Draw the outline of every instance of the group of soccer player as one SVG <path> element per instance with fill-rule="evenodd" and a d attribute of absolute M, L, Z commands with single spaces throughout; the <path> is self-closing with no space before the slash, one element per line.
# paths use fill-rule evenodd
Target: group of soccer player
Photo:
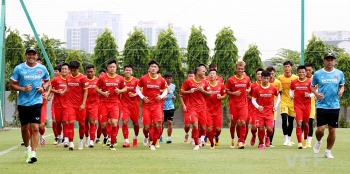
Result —
<path fill-rule="evenodd" d="M 86 75 L 81 74 L 80 63 L 76 61 L 55 66 L 55 76 L 50 82 L 47 70 L 38 58 L 37 51 L 34 47 L 26 48 L 26 62 L 16 66 L 10 82 L 10 88 L 19 92 L 18 110 L 21 123 L 21 132 L 26 151 L 26 162 L 32 163 L 37 161 L 36 152 L 40 131 L 40 139 L 41 145 L 45 145 L 44 137 L 46 117 L 46 100 L 53 100 L 51 109 L 52 115 L 52 128 L 59 147 L 62 145 L 70 150 L 74 150 L 74 121 L 79 123 L 79 138 L 78 149 L 83 149 L 83 138 L 86 137 L 85 147 L 94 148 L 94 139 L 99 144 L 101 134 L 104 134 L 103 146 L 108 144 L 110 150 L 115 150 L 120 121 L 121 122 L 124 141 L 123 147 L 130 147 L 128 125 L 129 118 L 134 126 L 133 148 L 138 146 L 140 98 L 142 102 L 142 121 L 144 138 L 143 145 L 155 150 L 162 138 L 164 122 L 168 123 L 168 134 L 167 143 L 171 143 L 172 127 L 176 86 L 172 82 L 172 74 L 167 72 L 163 78 L 159 72 L 159 63 L 152 59 L 148 64 L 147 73 L 138 79 L 132 76 L 133 72 L 132 64 L 124 66 L 124 77 L 117 74 L 117 61 L 112 59 L 108 61 L 106 68 L 99 71 L 99 77 L 95 77 L 95 67 L 90 64 L 85 67 Z M 310 63 L 297 67 L 297 76 L 292 74 L 293 63 L 289 61 L 283 63 L 284 74 L 274 78 L 275 70 L 271 65 L 266 70 L 259 67 L 256 71 L 256 81 L 252 82 L 245 72 L 245 61 L 237 61 L 235 68 L 235 74 L 224 83 L 224 79 L 218 75 L 216 64 L 210 64 L 208 77 L 206 65 L 200 64 L 192 71 L 188 71 L 188 77 L 181 86 L 180 97 L 184 119 L 184 127 L 185 133 L 184 142 L 188 142 L 190 125 L 192 125 L 191 144 L 195 145 L 193 150 L 199 150 L 206 138 L 211 150 L 219 145 L 223 117 L 222 110 L 222 102 L 228 95 L 229 99 L 228 103 L 231 122 L 230 126 L 231 142 L 230 147 L 235 149 L 235 131 L 238 138 L 237 145 L 239 149 L 245 149 L 249 126 L 252 135 L 250 143 L 254 147 L 258 132 L 258 148 L 262 150 L 266 147 L 273 147 L 272 143 L 278 106 L 280 105 L 284 138 L 283 146 L 292 146 L 291 137 L 294 119 L 296 120 L 296 135 L 299 149 L 311 147 L 315 109 L 315 98 L 317 98 L 317 129 L 315 134 L 317 141 L 314 147 L 314 154 L 319 152 L 326 124 L 329 132 L 325 157 L 334 158 L 331 153 L 335 138 L 335 130 L 338 126 L 339 112 L 339 99 L 344 91 L 344 73 L 334 68 L 336 56 L 332 53 L 327 53 L 324 58 L 325 67 L 313 75 L 313 69 Z"/>

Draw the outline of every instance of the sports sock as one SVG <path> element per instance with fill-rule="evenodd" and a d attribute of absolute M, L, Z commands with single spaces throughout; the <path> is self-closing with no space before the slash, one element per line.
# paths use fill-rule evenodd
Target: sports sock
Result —
<path fill-rule="evenodd" d="M 87 122 L 85 122 L 85 137 L 88 137 L 89 136 L 90 128 L 90 124 L 87 120 Z"/>
<path fill-rule="evenodd" d="M 266 130 L 262 129 L 263 130 L 259 129 L 258 132 L 259 144 L 264 144 L 264 141 L 265 131 Z"/>
<path fill-rule="evenodd" d="M 243 125 L 241 126 L 240 127 L 240 137 L 239 142 L 240 142 L 244 143 L 246 134 L 246 127 L 247 126 Z"/>
<path fill-rule="evenodd" d="M 97 129 L 97 138 L 99 139 L 101 137 L 102 131 L 102 127 L 99 125 Z"/>
<path fill-rule="evenodd" d="M 139 132 L 139 125 L 137 124 L 138 125 L 134 125 L 134 130 L 135 136 L 138 136 Z"/>
<path fill-rule="evenodd" d="M 235 127 L 231 126 L 230 127 L 230 131 L 231 139 L 234 139 L 235 138 L 235 134 L 234 136 L 235 132 Z"/>
<path fill-rule="evenodd" d="M 41 128 L 39 126 L 39 131 L 40 135 L 44 135 L 46 128 L 45 127 Z"/>
<path fill-rule="evenodd" d="M 143 133 L 146 139 L 147 138 L 149 137 L 149 130 L 145 130 L 145 128 L 143 128 Z"/>
<path fill-rule="evenodd" d="M 96 128 L 96 124 L 90 124 L 90 140 L 94 141 L 95 140 Z"/>
<path fill-rule="evenodd" d="M 85 134 L 85 122 L 79 122 L 79 135 L 80 139 L 83 139 Z"/>
<path fill-rule="evenodd" d="M 66 123 L 68 124 L 68 129 L 67 133 L 68 133 L 69 142 L 73 142 L 74 136 L 74 123 L 68 122 L 70 123 Z"/>
<path fill-rule="evenodd" d="M 193 128 L 192 129 L 192 138 L 194 139 L 195 145 L 198 145 L 198 141 L 199 133 L 198 127 L 197 129 Z"/>
<path fill-rule="evenodd" d="M 310 142 L 311 144 L 312 138 L 312 137 L 308 136 L 307 140 L 309 144 Z"/>
<path fill-rule="evenodd" d="M 216 129 L 215 136 L 215 137 L 219 137 L 221 133 L 221 129 Z"/>
<path fill-rule="evenodd" d="M 56 122 L 52 122 L 52 129 L 55 137 L 56 137 L 60 134 L 57 133 L 57 123 Z"/>
<path fill-rule="evenodd" d="M 111 145 L 114 145 L 115 141 L 116 143 L 116 139 L 118 132 L 118 127 L 116 126 L 112 126 L 111 135 Z"/>
<path fill-rule="evenodd" d="M 190 126 L 184 126 L 184 129 L 185 133 L 188 133 L 190 129 Z"/>
<path fill-rule="evenodd" d="M 309 132 L 309 126 L 307 125 L 308 126 L 304 125 L 304 139 L 307 139 Z"/>
<path fill-rule="evenodd" d="M 128 139 L 128 135 L 129 133 L 128 129 L 128 125 L 124 125 L 123 123 L 122 127 L 122 131 L 124 139 Z"/>

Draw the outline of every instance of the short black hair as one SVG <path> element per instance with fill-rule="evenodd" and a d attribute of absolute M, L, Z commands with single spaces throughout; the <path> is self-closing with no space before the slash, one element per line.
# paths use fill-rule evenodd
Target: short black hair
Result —
<path fill-rule="evenodd" d="M 264 71 L 264 69 L 260 67 L 256 69 L 256 73 L 259 71 Z"/>
<path fill-rule="evenodd" d="M 57 71 L 61 72 L 61 66 L 63 65 L 58 65 L 54 67 L 54 70 L 59 70 Z"/>
<path fill-rule="evenodd" d="M 166 75 L 165 73 L 164 78 L 171 77 L 172 77 L 172 73 L 170 72 L 166 72 Z"/>
<path fill-rule="evenodd" d="M 285 61 L 283 64 L 283 66 L 288 65 L 293 66 L 293 63 L 292 62 L 288 60 L 289 61 Z"/>
<path fill-rule="evenodd" d="M 128 64 L 124 66 L 124 71 L 126 68 L 130 68 L 133 69 L 133 66 L 130 64 Z"/>
<path fill-rule="evenodd" d="M 270 72 L 274 71 L 275 73 L 275 68 L 272 66 L 270 66 L 265 69 Z"/>
<path fill-rule="evenodd" d="M 192 70 L 190 70 L 186 73 L 189 74 L 194 74 L 196 73 Z"/>
<path fill-rule="evenodd" d="M 88 69 L 94 68 L 94 65 L 90 64 L 86 65 L 85 69 L 87 70 Z"/>
<path fill-rule="evenodd" d="M 302 69 L 306 70 L 306 66 L 302 65 L 301 65 L 297 67 L 297 71 L 301 69 Z"/>
<path fill-rule="evenodd" d="M 159 63 L 155 60 L 150 60 L 148 63 L 148 69 L 152 64 L 156 64 L 158 67 L 159 69 Z"/>
<path fill-rule="evenodd" d="M 42 59 L 39 55 L 37 58 L 37 61 L 42 61 Z"/>
<path fill-rule="evenodd" d="M 204 66 L 206 69 L 206 65 L 202 63 L 200 63 L 200 65 L 199 63 L 197 67 Z"/>
<path fill-rule="evenodd" d="M 264 70 L 261 74 L 262 77 L 270 77 L 270 72 L 266 70 Z"/>
<path fill-rule="evenodd" d="M 213 69 L 217 68 L 217 64 L 213 63 L 212 62 L 209 66 L 209 69 Z"/>
<path fill-rule="evenodd" d="M 80 67 L 80 63 L 77 61 L 71 61 L 69 64 L 69 68 L 72 69 L 78 69 Z"/>
<path fill-rule="evenodd" d="M 69 68 L 70 65 L 67 63 L 62 63 L 64 64 L 60 65 L 62 69 L 63 66 L 67 66 Z"/>
<path fill-rule="evenodd" d="M 109 59 L 107 63 L 107 66 L 114 63 L 115 64 L 117 65 L 117 61 L 113 59 Z"/>
<path fill-rule="evenodd" d="M 214 71 L 215 71 L 217 75 L 217 70 L 213 68 L 212 67 L 209 71 L 209 72 Z"/>
<path fill-rule="evenodd" d="M 100 69 L 98 73 L 99 73 L 99 74 L 103 72 L 106 73 L 106 69 L 102 68 L 103 69 Z"/>
<path fill-rule="evenodd" d="M 313 69 L 313 64 L 308 62 L 307 62 L 303 65 L 306 67 L 312 67 Z"/>

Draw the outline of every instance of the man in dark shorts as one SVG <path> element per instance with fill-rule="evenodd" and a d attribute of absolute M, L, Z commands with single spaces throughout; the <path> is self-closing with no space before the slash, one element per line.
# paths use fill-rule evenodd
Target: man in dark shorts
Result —
<path fill-rule="evenodd" d="M 41 116 L 42 98 L 42 94 L 49 85 L 50 81 L 50 78 L 46 67 L 36 62 L 38 56 L 37 51 L 34 47 L 30 47 L 26 49 L 25 54 L 26 62 L 20 64 L 16 66 L 10 79 L 10 89 L 15 91 L 19 91 L 18 100 L 18 108 L 19 116 L 21 124 L 21 132 L 25 147 L 25 162 L 29 163 L 33 163 L 37 161 L 36 154 L 38 144 L 39 140 L 39 125 L 41 122 L 40 118 Z M 30 139 L 29 128 L 33 129 L 32 130 L 32 136 Z"/>
<path fill-rule="evenodd" d="M 166 143 L 170 144 L 172 142 L 171 140 L 172 128 L 174 112 L 175 111 L 174 102 L 176 100 L 175 91 L 176 87 L 175 84 L 171 83 L 172 81 L 172 74 L 169 72 L 167 72 L 164 76 L 165 79 L 167 83 L 168 93 L 167 97 L 164 100 L 164 110 L 163 108 L 164 114 L 164 120 L 163 125 L 166 121 L 168 123 L 168 127 L 167 132 L 168 136 L 166 142 Z M 164 125 L 163 128 L 164 130 Z"/>
<path fill-rule="evenodd" d="M 317 141 L 314 147 L 314 153 L 318 153 L 322 142 L 321 140 L 323 136 L 327 124 L 329 133 L 327 139 L 327 148 L 325 152 L 325 158 L 334 158 L 331 153 L 331 150 L 334 144 L 335 140 L 335 130 L 338 126 L 339 115 L 340 105 L 340 98 L 343 94 L 345 81 L 343 72 L 335 68 L 336 58 L 334 53 L 327 53 L 324 57 L 324 61 L 325 67 L 315 72 L 312 82 L 311 87 L 312 92 L 314 93 L 317 99 L 316 104 L 316 111 L 317 129 L 315 133 Z M 318 91 L 316 90 L 318 87 Z"/>

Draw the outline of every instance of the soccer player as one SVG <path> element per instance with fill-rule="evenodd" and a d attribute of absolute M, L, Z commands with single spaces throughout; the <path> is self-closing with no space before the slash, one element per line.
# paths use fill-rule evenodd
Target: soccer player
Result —
<path fill-rule="evenodd" d="M 281 82 L 277 79 L 276 79 L 274 75 L 275 75 L 275 68 L 271 66 L 269 66 L 266 70 L 270 72 L 270 82 L 269 80 L 270 84 L 271 84 L 276 87 L 279 92 L 280 95 L 282 95 L 282 86 Z M 276 147 L 273 144 L 273 139 L 275 131 L 275 122 L 277 118 L 277 110 L 275 110 L 274 113 L 274 123 L 273 132 L 271 136 L 270 137 L 270 146 L 268 147 Z M 276 99 L 275 97 L 275 101 L 276 103 Z"/>
<path fill-rule="evenodd" d="M 59 67 L 61 67 L 60 72 L 60 76 L 54 78 L 51 82 L 51 90 L 50 90 L 54 95 L 53 101 L 52 104 L 52 111 L 55 113 L 51 116 L 53 117 L 53 122 L 56 123 L 57 135 L 58 139 L 57 146 L 60 147 L 63 139 L 63 137 L 65 137 L 66 141 L 65 147 L 68 147 L 68 134 L 67 132 L 68 128 L 68 124 L 64 123 L 63 124 L 63 119 L 67 114 L 67 84 L 66 78 L 68 74 L 69 68 L 69 64 L 65 63 L 64 63 Z M 63 129 L 63 136 L 61 135 L 62 131 Z"/>
<path fill-rule="evenodd" d="M 182 95 L 182 90 L 180 90 L 180 99 L 182 106 L 182 110 L 184 118 L 184 129 L 185 133 L 184 142 L 187 142 L 188 140 L 189 135 L 188 133 L 190 129 L 190 117 L 187 106 L 188 106 L 188 96 L 184 95 Z M 189 70 L 187 74 L 187 79 L 191 79 L 194 78 L 194 72 L 193 70 Z"/>
<path fill-rule="evenodd" d="M 256 77 L 257 81 L 253 83 L 251 83 L 251 91 L 250 89 L 248 96 L 247 94 L 248 104 L 248 114 L 249 116 L 247 120 L 246 121 L 246 135 L 245 139 L 246 139 L 248 130 L 248 124 L 250 120 L 251 125 L 251 129 L 252 137 L 250 143 L 253 147 L 255 145 L 256 135 L 257 130 L 256 123 L 256 116 L 258 111 L 257 110 L 254 106 L 251 101 L 254 89 L 255 88 L 261 85 L 262 78 L 261 77 L 261 73 L 265 70 L 261 68 L 257 68 L 259 69 L 256 69 Z"/>
<path fill-rule="evenodd" d="M 156 73 L 159 71 L 159 64 L 156 60 L 151 60 L 148 64 L 149 73 L 143 76 L 139 79 L 138 86 L 135 91 L 142 100 L 142 122 L 144 126 L 143 131 L 145 138 L 142 145 L 146 146 L 149 144 L 149 140 L 152 139 L 152 143 L 150 147 L 151 150 L 156 150 L 155 146 L 157 141 L 160 137 L 161 131 L 161 122 L 164 120 L 163 115 L 162 106 L 163 104 L 162 99 L 168 94 L 167 90 L 166 81 Z M 152 123 L 154 127 L 153 137 L 149 137 L 149 130 Z M 160 91 L 164 91 L 161 93 Z M 142 88 L 142 93 L 141 91 Z"/>
<path fill-rule="evenodd" d="M 339 98 L 343 96 L 345 80 L 343 72 L 335 68 L 334 67 L 336 62 L 334 53 L 329 53 L 324 56 L 324 61 L 325 67 L 315 72 L 312 82 L 311 89 L 315 95 L 317 99 L 316 106 L 316 111 L 317 129 L 315 133 L 317 140 L 314 147 L 314 153 L 318 153 L 322 142 L 322 138 L 327 124 L 329 133 L 327 139 L 327 148 L 324 156 L 327 158 L 334 158 L 331 152 L 333 146 L 335 141 L 335 131 L 338 126 L 339 114 L 340 107 Z M 316 84 L 318 88 L 318 92 L 316 89 Z"/>
<path fill-rule="evenodd" d="M 293 102 L 290 97 L 289 94 L 290 87 L 291 81 L 296 79 L 298 78 L 296 75 L 292 74 L 292 68 L 293 64 L 291 61 L 287 61 L 283 63 L 283 66 L 284 74 L 277 77 L 279 78 L 277 78 L 282 84 L 282 93 L 280 107 L 280 111 L 282 119 L 282 128 L 284 136 L 284 141 L 283 145 L 286 146 L 292 146 L 292 144 L 290 140 L 293 129 L 294 115 L 295 117 Z"/>
<path fill-rule="evenodd" d="M 117 64 L 116 60 L 110 59 L 107 64 L 107 73 L 98 79 L 96 86 L 96 91 L 102 95 L 100 103 L 99 114 L 101 118 L 101 123 L 102 131 L 105 137 L 104 144 L 108 141 L 106 140 L 107 136 L 107 122 L 109 118 L 112 124 L 111 135 L 111 142 L 109 148 L 111 150 L 116 150 L 114 147 L 114 143 L 116 142 L 116 138 L 118 133 L 118 122 L 120 118 L 120 107 L 121 109 L 120 94 L 121 94 L 127 91 L 125 84 L 124 78 L 116 73 L 117 68 Z"/>
<path fill-rule="evenodd" d="M 85 66 L 86 76 L 89 84 L 88 87 L 88 95 L 86 105 L 86 115 L 85 132 L 86 140 L 85 147 L 88 147 L 93 148 L 94 146 L 94 142 L 96 130 L 96 126 L 98 118 L 98 114 L 99 98 L 98 94 L 96 91 L 96 84 L 98 80 L 98 78 L 94 76 L 95 72 L 95 67 L 91 64 L 89 64 Z"/>
<path fill-rule="evenodd" d="M 132 76 L 133 72 L 133 68 L 132 65 L 125 65 L 124 68 L 124 80 L 126 84 L 127 90 L 127 91 L 121 95 L 121 109 L 120 116 L 123 122 L 122 129 L 123 134 L 125 142 L 123 145 L 124 148 L 130 147 L 130 145 L 128 137 L 129 133 L 128 128 L 128 122 L 129 118 L 132 121 L 134 129 L 134 133 L 135 135 L 133 139 L 133 147 L 137 147 L 138 143 L 137 139 L 139 132 L 139 122 L 138 124 L 139 117 L 139 113 L 140 101 L 138 96 L 136 92 L 136 88 L 139 80 L 136 78 Z"/>
<path fill-rule="evenodd" d="M 100 137 L 102 133 L 102 129 L 100 123 L 100 117 L 98 117 L 98 127 L 97 131 L 96 142 L 94 143 L 99 144 L 100 144 Z M 99 73 L 98 78 L 102 77 L 105 73 L 106 75 L 106 71 L 103 67 L 98 73 Z M 99 95 L 99 99 L 101 99 L 102 96 L 99 94 L 97 95 Z"/>
<path fill-rule="evenodd" d="M 258 86 L 253 90 L 252 103 L 259 112 L 257 114 L 257 118 L 256 125 L 259 130 L 258 131 L 259 142 L 258 149 L 263 150 L 270 145 L 270 141 L 269 137 L 273 134 L 274 115 L 273 111 L 274 112 L 278 106 L 280 101 L 280 96 L 278 91 L 277 88 L 269 83 L 270 76 L 269 72 L 265 70 L 261 74 L 262 78 L 262 82 L 260 86 Z M 277 97 L 276 102 L 274 102 L 274 97 Z M 266 127 L 266 133 L 265 130 L 265 125 Z M 265 139 L 265 144 L 264 141 L 264 137 Z"/>
<path fill-rule="evenodd" d="M 167 72 L 164 76 L 165 79 L 167 84 L 168 94 L 165 98 L 164 101 L 164 110 L 163 108 L 164 114 L 164 120 L 162 128 L 164 129 L 164 122 L 166 122 L 168 123 L 168 127 L 167 132 L 168 136 L 166 142 L 166 143 L 170 144 L 172 142 L 171 139 L 173 119 L 175 109 L 174 102 L 176 99 L 175 92 L 176 88 L 175 84 L 171 83 L 172 81 L 172 74 L 169 72 Z"/>
<path fill-rule="evenodd" d="M 243 74 L 245 66 L 245 61 L 237 61 L 236 66 L 236 74 L 228 79 L 226 85 L 226 92 L 229 96 L 229 103 L 231 120 L 230 131 L 232 140 L 230 147 L 235 149 L 234 139 L 234 135 L 236 126 L 239 126 L 240 133 L 240 137 L 238 141 L 238 149 L 244 149 L 244 141 L 246 133 L 246 122 L 248 115 L 248 104 L 247 100 L 246 93 L 250 91 L 250 78 Z"/>
<path fill-rule="evenodd" d="M 307 147 L 311 148 L 311 144 L 313 135 L 313 126 L 316 110 L 316 102 L 315 97 L 312 97 L 311 100 L 311 106 L 309 122 L 308 121 L 309 127 L 309 133 L 307 139 L 306 145 L 303 147 Z M 306 77 L 312 81 L 313 77 L 313 65 L 310 63 L 305 63 L 306 71 Z"/>
<path fill-rule="evenodd" d="M 210 97 L 206 97 L 207 113 L 207 137 L 209 138 L 210 144 L 210 149 L 214 149 L 216 145 L 214 144 L 219 144 L 219 136 L 221 132 L 222 122 L 222 100 L 226 98 L 225 88 L 224 84 L 218 81 L 217 74 L 217 70 L 215 69 L 210 69 L 209 74 L 210 79 L 209 83 L 209 87 L 212 95 Z"/>
<path fill-rule="evenodd" d="M 206 130 L 206 96 L 212 95 L 207 81 L 203 79 L 206 71 L 205 65 L 201 64 L 195 68 L 195 77 L 191 79 L 188 79 L 184 81 L 181 88 L 182 92 L 183 95 L 187 95 L 188 99 L 188 102 L 187 109 L 189 113 L 190 119 L 192 126 L 192 138 L 194 139 L 195 145 L 194 149 L 192 150 L 199 150 L 199 132 L 198 128 L 200 127 L 202 133 Z"/>
<path fill-rule="evenodd" d="M 52 144 L 57 145 L 58 141 L 57 127 L 56 123 L 54 119 L 54 107 L 55 106 L 51 105 L 52 124 L 52 128 L 55 138 L 54 143 Z M 61 66 L 62 65 L 58 65 L 54 67 L 54 77 L 56 77 L 60 76 Z M 54 94 L 54 93 L 51 92 L 52 87 L 50 84 L 48 91 L 47 90 L 48 96 L 47 94 L 47 99 L 49 102 L 52 98 Z"/>
<path fill-rule="evenodd" d="M 86 108 L 86 99 L 87 101 L 89 83 L 87 79 L 83 74 L 79 73 L 80 65 L 79 61 L 72 61 L 69 63 L 70 73 L 66 78 L 67 84 L 67 116 L 63 118 L 63 121 L 67 122 L 67 130 L 69 142 L 69 150 L 74 150 L 74 145 L 73 141 L 74 137 L 74 121 L 77 121 L 79 124 L 79 138 L 78 149 L 81 150 L 83 149 L 83 141 L 85 130 Z"/>
<path fill-rule="evenodd" d="M 217 68 L 217 64 L 213 63 L 212 62 L 209 66 L 209 70 L 212 69 L 216 69 L 214 70 L 218 71 Z M 221 83 L 224 83 L 224 80 L 221 76 L 217 75 L 217 79 L 216 80 Z M 210 77 L 209 74 L 206 78 L 207 81 L 210 81 Z"/>
<path fill-rule="evenodd" d="M 37 51 L 34 47 L 30 47 L 26 49 L 25 54 L 26 62 L 20 64 L 16 66 L 11 76 L 10 81 L 10 89 L 15 91 L 19 91 L 18 100 L 18 108 L 19 116 L 21 124 L 21 133 L 25 148 L 25 162 L 29 163 L 33 163 L 37 161 L 36 153 L 39 139 L 39 127 L 41 114 L 42 98 L 42 94 L 49 85 L 50 79 L 47 69 L 42 65 L 36 62 L 36 60 L 38 57 Z M 29 128 L 33 129 L 32 130 L 32 137 L 30 137 Z M 44 79 L 44 83 L 42 82 Z"/>
<path fill-rule="evenodd" d="M 299 78 L 292 81 L 291 82 L 290 91 L 290 96 L 293 101 L 294 101 L 295 119 L 297 123 L 296 132 L 296 134 L 298 142 L 298 149 L 303 149 L 303 144 L 305 144 L 309 131 L 309 127 L 308 123 L 310 114 L 311 104 L 311 99 L 314 95 L 311 92 L 310 85 L 311 87 L 311 80 L 306 77 L 306 70 L 305 66 L 298 66 L 297 71 L 298 77 Z M 302 122 L 304 122 L 304 140 L 302 143 L 302 132 L 301 125 L 302 127 Z"/>

